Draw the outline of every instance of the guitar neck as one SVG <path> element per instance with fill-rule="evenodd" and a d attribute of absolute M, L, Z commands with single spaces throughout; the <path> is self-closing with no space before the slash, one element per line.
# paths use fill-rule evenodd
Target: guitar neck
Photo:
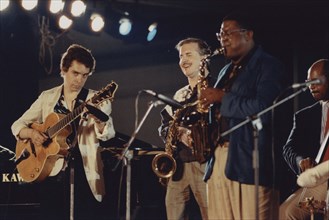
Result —
<path fill-rule="evenodd" d="M 47 129 L 47 133 L 49 137 L 51 139 L 57 135 L 60 131 L 72 122 L 78 117 L 81 115 L 85 107 L 86 107 L 87 103 L 92 103 L 97 105 L 106 100 L 113 100 L 114 93 L 116 92 L 118 85 L 114 82 L 112 80 L 112 82 L 102 89 L 97 93 L 90 99 L 85 102 L 82 103 L 70 113 L 61 119 L 54 125 Z"/>
<path fill-rule="evenodd" d="M 57 122 L 56 124 L 51 127 L 47 129 L 47 133 L 48 135 L 51 139 L 55 136 L 64 128 L 72 122 L 78 117 L 80 116 L 83 111 L 84 107 L 85 107 L 85 103 L 82 103 L 79 107 L 75 108 L 72 112 L 68 114 Z"/>

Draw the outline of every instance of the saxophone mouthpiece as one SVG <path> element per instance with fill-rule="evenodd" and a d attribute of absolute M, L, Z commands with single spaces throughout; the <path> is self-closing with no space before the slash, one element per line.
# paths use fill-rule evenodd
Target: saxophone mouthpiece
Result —
<path fill-rule="evenodd" d="M 211 57 L 218 55 L 221 55 L 225 53 L 225 48 L 223 47 L 219 48 L 218 48 L 211 54 L 210 58 Z"/>

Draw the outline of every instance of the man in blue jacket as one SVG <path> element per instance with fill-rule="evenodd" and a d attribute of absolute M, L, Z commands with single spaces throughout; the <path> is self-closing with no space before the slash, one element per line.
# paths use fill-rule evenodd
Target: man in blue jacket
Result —
<path fill-rule="evenodd" d="M 272 188 L 273 179 L 271 137 L 271 114 L 267 113 L 260 117 L 262 128 L 259 132 L 257 144 L 259 151 L 259 179 L 255 179 L 254 158 L 254 129 L 252 123 L 248 123 L 237 129 L 228 135 L 221 138 L 215 150 L 213 158 L 209 161 L 206 171 L 205 179 L 208 186 L 208 211 L 209 219 L 255 219 L 259 213 L 259 219 L 271 219 L 277 217 L 278 209 L 278 192 Z M 200 101 L 205 105 L 216 104 L 219 113 L 218 126 L 222 133 L 244 121 L 249 116 L 253 116 L 270 106 L 279 94 L 282 88 L 282 81 L 284 70 L 282 63 L 264 51 L 254 40 L 254 29 L 248 15 L 236 13 L 226 16 L 223 20 L 217 37 L 221 45 L 225 50 L 225 56 L 230 62 L 220 71 L 215 88 L 208 88 L 202 93 Z M 259 205 L 256 210 L 257 201 L 255 197 L 256 190 L 258 190 Z M 255 187 L 257 181 L 259 180 L 259 187 Z"/>

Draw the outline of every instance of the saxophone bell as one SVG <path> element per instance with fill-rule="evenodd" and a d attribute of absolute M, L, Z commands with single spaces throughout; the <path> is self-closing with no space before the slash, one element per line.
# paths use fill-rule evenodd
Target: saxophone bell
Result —
<path fill-rule="evenodd" d="M 165 152 L 166 153 L 162 153 L 158 154 L 153 158 L 152 163 L 152 169 L 155 174 L 160 178 L 169 178 L 175 173 L 177 165 L 176 166 L 176 162 L 172 155 L 169 154 Z"/>
<path fill-rule="evenodd" d="M 178 127 L 178 121 L 180 120 L 183 109 L 177 109 L 173 115 L 173 119 L 169 123 L 166 140 L 165 147 L 165 152 L 163 153 L 158 154 L 153 158 L 152 163 L 152 169 L 155 174 L 160 178 L 159 182 L 163 185 L 165 185 L 164 183 L 168 182 L 169 178 L 176 172 L 177 164 L 175 159 L 174 159 L 177 152 L 177 148 L 175 144 L 177 143 Z"/>

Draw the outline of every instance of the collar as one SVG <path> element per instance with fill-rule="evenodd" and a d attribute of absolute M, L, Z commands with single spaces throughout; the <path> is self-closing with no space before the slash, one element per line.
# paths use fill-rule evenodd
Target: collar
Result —
<path fill-rule="evenodd" d="M 322 100 L 321 99 L 320 103 L 322 107 L 326 107 L 329 108 L 329 100 L 324 101 Z"/>
<path fill-rule="evenodd" d="M 247 54 L 239 63 L 235 64 L 232 63 L 233 66 L 237 66 L 239 70 L 240 69 L 243 68 L 249 61 L 251 58 L 255 53 L 255 52 L 259 46 L 255 45 Z"/>

